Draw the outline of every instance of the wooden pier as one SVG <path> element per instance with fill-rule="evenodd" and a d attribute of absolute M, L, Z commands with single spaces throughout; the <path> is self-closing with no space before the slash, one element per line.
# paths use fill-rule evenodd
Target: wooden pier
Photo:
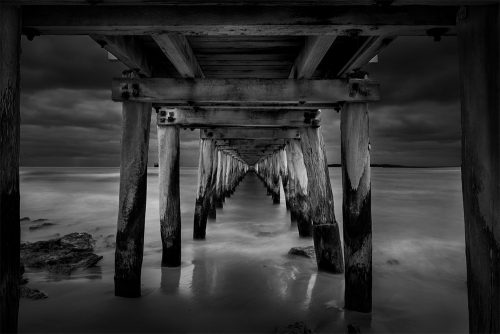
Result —
<path fill-rule="evenodd" d="M 369 103 L 381 100 L 379 85 L 360 69 L 399 36 L 425 36 L 438 40 L 443 36 L 458 36 L 461 74 L 462 122 L 462 172 L 466 235 L 470 332 L 500 333 L 500 4 L 498 0 L 104 0 L 1 0 L 0 8 L 0 332 L 16 332 L 18 319 L 20 228 L 19 222 L 20 40 L 23 33 L 29 40 L 44 35 L 87 35 L 130 69 L 112 81 L 112 99 L 123 104 L 121 167 L 115 265 L 115 295 L 125 297 L 139 297 L 141 293 L 141 271 L 143 254 L 150 119 L 154 115 L 158 129 L 159 175 L 159 225 L 163 247 L 162 266 L 179 266 L 182 258 L 179 177 L 180 129 L 201 129 L 197 193 L 194 205 L 193 239 L 206 239 L 207 219 L 216 217 L 216 208 L 221 208 L 247 172 L 255 172 L 265 184 L 274 203 L 280 203 L 280 187 L 300 236 L 313 238 L 319 270 L 345 275 L 345 308 L 361 312 L 372 312 L 372 235 L 369 118 Z M 321 128 L 321 113 L 341 111 L 343 247 L 334 210 L 333 197 Z"/>

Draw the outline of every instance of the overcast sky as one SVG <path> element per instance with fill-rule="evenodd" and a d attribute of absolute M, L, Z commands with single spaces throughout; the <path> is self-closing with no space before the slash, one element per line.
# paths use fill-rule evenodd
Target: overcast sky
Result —
<path fill-rule="evenodd" d="M 113 77 L 120 76 L 123 68 L 120 64 L 107 62 L 107 53 L 88 37 L 38 37 L 30 42 L 23 37 L 21 66 L 22 84 L 21 111 L 21 166 L 119 166 L 121 105 L 111 101 L 110 85 Z M 455 38 L 445 38 L 437 44 L 430 38 L 398 38 L 380 57 L 378 64 L 371 64 L 366 67 L 371 77 L 381 83 L 382 101 L 371 105 L 370 126 L 372 163 L 419 165 L 458 166 L 460 162 L 460 115 L 458 75 L 458 63 Z M 331 110 L 322 113 L 322 131 L 326 141 L 329 163 L 340 163 L 340 144 L 339 115 Z M 181 144 L 181 166 L 197 166 L 199 131 L 182 131 Z M 156 127 L 153 119 L 150 144 L 150 165 L 157 161 Z"/>

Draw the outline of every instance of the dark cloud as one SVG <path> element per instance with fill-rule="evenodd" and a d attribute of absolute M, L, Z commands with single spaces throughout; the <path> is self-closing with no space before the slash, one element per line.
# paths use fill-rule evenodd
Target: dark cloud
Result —
<path fill-rule="evenodd" d="M 31 42 L 23 40 L 22 69 L 22 133 L 21 164 L 32 166 L 119 166 L 121 127 L 121 104 L 110 101 L 110 89 L 111 78 L 120 75 L 123 68 L 120 64 L 107 61 L 106 52 L 88 37 L 40 37 Z M 447 38 L 437 44 L 429 38 L 398 38 L 389 48 L 380 55 L 380 63 L 366 66 L 370 76 L 381 83 L 383 101 L 371 105 L 371 124 L 372 162 L 420 165 L 458 165 L 460 160 L 460 112 L 458 98 L 458 68 L 455 38 Z M 331 110 L 324 110 L 322 114 L 322 128 L 330 163 L 340 162 L 340 145 L 339 114 Z M 187 131 L 181 132 L 181 166 L 196 166 L 198 161 L 199 131 Z M 149 159 L 151 164 L 157 161 L 156 125 L 153 114 Z"/>

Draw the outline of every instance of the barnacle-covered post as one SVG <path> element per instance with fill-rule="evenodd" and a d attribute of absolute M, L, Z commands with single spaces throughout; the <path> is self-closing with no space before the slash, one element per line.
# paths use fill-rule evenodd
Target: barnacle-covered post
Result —
<path fill-rule="evenodd" d="M 20 64 L 21 12 L 19 7 L 5 4 L 0 2 L 0 129 L 0 333 L 17 332 L 17 328 L 19 301 L 20 244 L 20 204 L 19 181 L 20 127 Z"/>
<path fill-rule="evenodd" d="M 343 212 L 343 221 L 345 264 L 345 305 L 346 309 L 362 312 L 370 312 L 372 307 L 372 236 L 370 154 L 368 103 L 347 103 L 341 111 L 341 148 L 342 170 L 343 200 L 342 208 Z"/>
<path fill-rule="evenodd" d="M 123 88 L 123 96 L 121 156 L 119 201 L 118 225 L 117 229 L 115 259 L 115 295 L 126 297 L 139 297 L 141 293 L 141 270 L 143 258 L 145 217 L 146 205 L 148 148 L 149 143 L 150 125 L 152 107 L 151 103 L 126 101 L 130 94 L 136 94 L 137 88 L 134 84 L 128 84 Z M 137 77 L 137 73 L 129 71 L 124 74 L 131 78 Z"/>
<path fill-rule="evenodd" d="M 179 126 L 168 123 L 174 116 L 169 114 L 167 110 L 158 110 L 157 123 L 159 174 L 159 203 L 160 225 L 162 244 L 162 266 L 172 267 L 181 265 L 181 213 L 180 209 L 179 170 L 179 159 L 180 155 L 179 148 Z"/>
<path fill-rule="evenodd" d="M 309 219 L 313 226 L 313 236 L 315 248 L 317 264 L 319 269 L 335 273 L 342 273 L 344 269 L 344 263 L 339 228 L 335 218 L 334 209 L 334 202 L 327 162 L 324 142 L 320 130 L 320 126 L 313 126 L 301 129 L 301 143 L 308 182 L 307 192 L 310 208 Z"/>
<path fill-rule="evenodd" d="M 214 151 L 213 149 L 215 145 L 213 139 L 200 139 L 199 165 L 198 168 L 198 182 L 194 217 L 193 236 L 194 239 L 205 239 L 206 231 L 206 227 L 210 204 L 213 179 L 213 173 L 212 171 L 213 167 Z"/>
<path fill-rule="evenodd" d="M 462 182 L 464 210 L 468 293 L 469 327 L 470 333 L 500 333 L 500 149 L 500 4 L 488 6 L 472 6 L 464 7 L 458 12 L 457 28 L 459 45 L 458 52 L 460 61 L 462 116 Z"/>
<path fill-rule="evenodd" d="M 289 139 L 286 144 L 287 167 L 289 194 L 290 209 L 292 221 L 296 221 L 299 234 L 302 237 L 310 237 L 312 234 L 312 225 L 309 217 L 310 213 L 310 205 L 308 195 L 308 178 L 300 141 L 297 139 Z"/>

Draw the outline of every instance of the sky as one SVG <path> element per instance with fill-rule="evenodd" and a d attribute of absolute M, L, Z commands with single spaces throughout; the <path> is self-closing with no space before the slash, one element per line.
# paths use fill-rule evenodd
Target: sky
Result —
<path fill-rule="evenodd" d="M 107 52 L 88 37 L 66 36 L 62 37 L 42 36 L 29 41 L 23 36 L 21 64 L 21 166 L 69 166 L 73 167 L 120 166 L 121 104 L 111 101 L 111 78 L 120 76 L 124 65 L 107 61 Z M 435 43 L 431 37 L 399 37 L 380 55 L 378 63 L 367 65 L 366 70 L 370 73 L 370 77 L 381 84 L 381 101 L 370 105 L 370 132 L 372 163 L 423 166 L 458 166 L 460 162 L 460 119 L 458 59 L 455 38 L 449 37 Z M 334 111 L 326 110 L 321 113 L 321 128 L 325 141 L 329 163 L 340 163 L 340 115 Z M 181 166 L 197 166 L 199 141 L 199 131 L 182 130 L 181 135 Z M 152 119 L 149 158 L 150 165 L 157 161 L 156 124 Z"/>

